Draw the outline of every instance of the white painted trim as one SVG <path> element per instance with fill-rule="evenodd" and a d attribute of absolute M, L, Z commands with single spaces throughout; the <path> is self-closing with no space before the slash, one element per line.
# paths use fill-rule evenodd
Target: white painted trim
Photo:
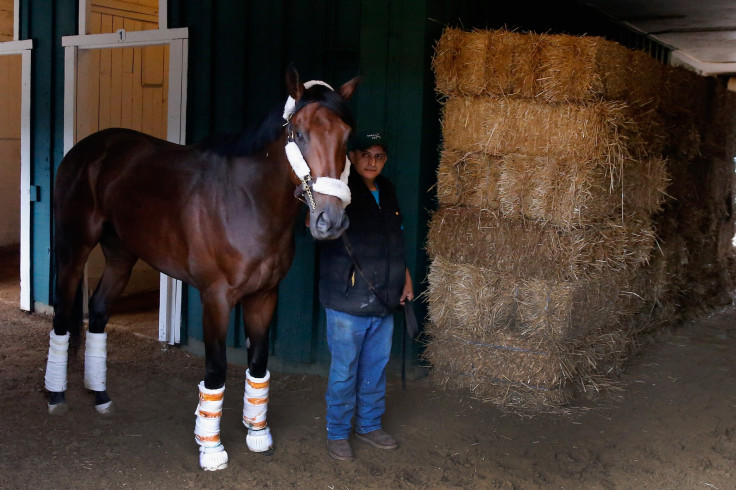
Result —
<path fill-rule="evenodd" d="M 20 302 L 20 308 L 25 311 L 31 311 L 32 307 L 31 294 L 31 205 L 30 197 L 31 181 L 31 71 L 32 41 L 30 47 L 21 52 L 22 59 L 21 116 L 21 165 L 20 188 Z"/>
<path fill-rule="evenodd" d="M 188 39 L 182 39 L 181 58 L 181 100 L 180 104 L 182 116 L 180 120 L 180 144 L 186 144 L 186 127 L 187 117 L 186 119 L 187 109 L 188 79 Z"/>
<path fill-rule="evenodd" d="M 17 42 L 20 38 L 20 0 L 14 0 L 13 15 L 13 40 Z"/>
<path fill-rule="evenodd" d="M 728 63 L 723 63 L 703 62 L 692 57 L 680 50 L 673 50 L 670 55 L 670 61 L 673 66 L 681 66 L 689 69 L 703 76 L 714 75 L 736 74 L 736 62 Z"/>
<path fill-rule="evenodd" d="M 167 44 L 174 40 L 181 39 L 188 39 L 188 28 L 171 29 L 140 31 L 133 31 L 129 32 L 122 30 L 126 35 L 122 36 L 118 33 L 92 34 L 86 35 L 66 36 L 62 37 L 62 46 L 66 47 L 71 46 L 76 46 L 83 49 L 95 49 L 103 47 L 130 46 L 162 44 Z"/>
<path fill-rule="evenodd" d="M 188 65 L 188 39 L 183 39 L 171 40 L 170 46 L 169 67 L 169 82 L 167 130 L 167 140 L 185 145 L 186 135 L 187 69 Z M 159 341 L 166 342 L 172 345 L 180 343 L 181 331 L 181 306 L 183 286 L 181 281 L 172 278 L 164 274 L 160 274 L 159 336 Z"/>
<path fill-rule="evenodd" d="M 181 333 L 181 302 L 183 285 L 181 281 L 172 278 L 164 274 L 160 274 L 160 295 L 159 318 L 159 335 L 158 340 L 173 345 L 180 343 Z"/>
<path fill-rule="evenodd" d="M 79 0 L 78 25 L 78 35 L 87 35 L 87 25 L 89 24 L 90 14 L 90 5 L 88 0 Z"/>
<path fill-rule="evenodd" d="M 159 0 L 159 29 L 164 30 L 168 29 L 168 0 Z"/>
<path fill-rule="evenodd" d="M 72 148 L 76 139 L 76 100 L 77 96 L 76 71 L 78 60 L 78 48 L 73 46 L 65 47 L 64 98 L 64 155 Z"/>
<path fill-rule="evenodd" d="M 20 41 L 19 40 L 2 42 L 0 44 L 0 54 L 22 54 L 23 51 L 27 50 L 31 50 L 33 47 L 33 40 L 29 39 Z"/>
<path fill-rule="evenodd" d="M 0 55 L 21 55 L 21 129 L 20 152 L 21 157 L 20 180 L 20 271 L 20 308 L 25 311 L 33 311 L 31 295 L 31 175 L 31 75 L 32 65 L 31 60 L 33 45 L 33 40 L 14 41 L 0 43 Z"/>

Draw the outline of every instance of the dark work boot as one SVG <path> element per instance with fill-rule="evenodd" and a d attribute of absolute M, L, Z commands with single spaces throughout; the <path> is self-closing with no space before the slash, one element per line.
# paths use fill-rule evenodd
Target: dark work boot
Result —
<path fill-rule="evenodd" d="M 355 460 L 355 456 L 353 451 L 348 440 L 346 439 L 341 439 L 337 440 L 327 440 L 327 447 L 329 456 L 335 459 L 343 461 L 351 461 Z"/>

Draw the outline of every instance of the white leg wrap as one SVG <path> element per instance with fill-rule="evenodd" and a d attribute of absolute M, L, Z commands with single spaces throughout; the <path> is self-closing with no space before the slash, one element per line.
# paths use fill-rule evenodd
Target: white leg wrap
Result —
<path fill-rule="evenodd" d="M 67 388 L 67 368 L 68 358 L 69 332 L 63 336 L 57 336 L 52 329 L 50 333 L 49 349 L 45 377 L 45 388 L 51 392 L 65 392 Z"/>
<path fill-rule="evenodd" d="M 254 452 L 266 452 L 273 448 L 273 440 L 266 421 L 270 378 L 270 372 L 266 371 L 266 375 L 262 378 L 255 378 L 251 376 L 249 370 L 246 370 L 246 377 L 243 416 L 243 423 L 248 429 L 248 434 L 246 440 L 247 445 L 250 450 Z"/>
<path fill-rule="evenodd" d="M 200 467 L 206 471 L 213 471 L 227 468 L 228 456 L 220 440 L 220 427 L 225 387 L 212 390 L 205 388 L 203 380 L 199 385 L 199 402 L 195 414 L 197 416 L 195 426 L 195 439 L 200 448 Z"/>
<path fill-rule="evenodd" d="M 106 348 L 107 333 L 92 333 L 88 332 L 86 336 L 84 384 L 85 388 L 94 391 L 106 391 L 106 368 L 107 346 Z"/>

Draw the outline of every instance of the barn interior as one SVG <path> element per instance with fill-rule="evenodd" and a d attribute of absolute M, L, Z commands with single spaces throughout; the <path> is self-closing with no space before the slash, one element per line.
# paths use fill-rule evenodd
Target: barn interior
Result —
<path fill-rule="evenodd" d="M 514 95 L 533 101 L 540 89 L 549 107 L 575 109 L 572 81 L 582 84 L 580 60 L 566 59 L 559 53 L 581 53 L 577 38 L 585 34 L 597 39 L 608 39 L 644 55 L 601 54 L 608 46 L 586 48 L 604 69 L 632 61 L 647 76 L 627 80 L 618 90 L 630 93 L 603 99 L 632 101 L 639 89 L 644 99 L 657 91 L 664 78 L 649 60 L 682 67 L 680 81 L 668 81 L 669 106 L 686 105 L 687 109 L 658 120 L 650 118 L 646 136 L 639 128 L 630 128 L 644 147 L 655 143 L 667 147 L 646 154 L 647 172 L 633 166 L 618 176 L 614 166 L 590 171 L 614 179 L 621 189 L 632 175 L 632 206 L 616 207 L 614 191 L 596 217 L 641 208 L 657 226 L 626 231 L 638 240 L 619 239 L 623 258 L 616 258 L 602 244 L 593 251 L 620 268 L 632 261 L 677 277 L 665 287 L 651 287 L 659 324 L 674 322 L 681 316 L 730 301 L 731 176 L 728 89 L 735 71 L 733 42 L 734 9 L 726 2 L 614 2 L 590 0 L 549 6 L 536 1 L 528 5 L 480 6 L 472 2 L 427 2 L 420 13 L 427 18 L 409 34 L 425 36 L 416 45 L 427 47 L 417 80 L 426 84 L 421 97 L 426 116 L 418 132 L 420 162 L 409 171 L 391 174 L 417 191 L 410 204 L 417 222 L 408 225 L 413 245 L 410 255 L 420 285 L 432 270 L 432 221 L 458 210 L 444 210 L 450 168 L 456 173 L 452 184 L 464 197 L 485 200 L 480 207 L 493 210 L 494 197 L 461 187 L 475 181 L 468 172 L 491 159 L 505 158 L 503 183 L 513 186 L 510 169 L 516 171 L 516 185 L 522 185 L 527 169 L 517 157 L 519 153 L 500 150 L 470 154 L 462 144 L 437 151 L 450 119 L 442 119 L 458 101 L 450 96 L 454 89 L 464 97 L 488 96 L 488 87 L 472 88 L 472 78 L 483 71 L 481 34 L 457 50 L 466 72 L 459 88 L 442 88 L 441 73 L 431 71 L 432 60 L 438 61 L 448 31 L 463 37 L 475 29 L 504 30 L 520 44 L 524 32 L 552 38 L 546 53 L 524 55 L 549 67 L 548 72 L 530 70 L 533 84 Z M 169 50 L 163 46 L 87 49 L 78 58 L 75 140 L 104 127 L 126 126 L 164 137 L 167 130 Z M 193 37 L 190 82 L 193 93 L 207 93 L 202 97 L 191 97 L 187 140 L 194 141 L 212 132 L 242 127 L 265 107 L 262 101 L 246 103 L 241 90 L 231 105 L 214 93 L 236 93 L 226 86 L 232 66 L 240 76 L 261 60 L 255 53 L 231 66 L 220 50 L 232 41 L 247 48 L 260 31 L 230 39 L 224 9 L 206 9 L 182 0 L 168 4 L 169 27 L 191 26 Z M 328 61 L 307 61 L 305 70 L 344 78 L 371 62 L 369 42 L 401 31 L 412 10 L 387 4 L 380 7 L 361 4 L 361 29 L 348 32 L 335 28 L 325 41 Z M 325 347 L 319 339 L 323 321 L 313 295 L 305 294 L 303 284 L 288 276 L 284 292 L 296 296 L 302 319 L 316 325 L 306 338 L 291 336 L 293 324 L 280 325 L 293 313 L 285 304 L 274 330 L 274 358 L 283 357 L 283 369 L 303 369 L 326 362 Z M 159 3 L 155 0 L 114 1 L 91 0 L 84 33 L 93 34 L 150 30 L 158 28 Z M 140 263 L 113 320 L 152 337 L 158 337 L 159 278 L 157 272 Z M 498 210 L 550 223 L 568 232 L 594 218 L 579 214 L 580 207 L 594 207 L 576 194 L 539 204 L 518 188 L 515 196 L 495 197 Z M 9 116 L 2 119 L 0 143 L 8 161 L 17 161 L 20 154 L 20 62 L 17 55 L 2 56 L 5 94 L 1 101 Z M 4 165 L 1 191 L 11 193 L 4 208 L 7 237 L 0 246 L 7 255 L 17 254 L 19 186 L 19 166 Z M 395 70 L 374 77 L 354 104 L 361 123 L 374 124 L 368 109 L 372 97 L 383 94 L 398 100 L 401 94 L 392 83 L 407 83 Z M 195 352 L 202 343 L 196 290 L 185 292 L 184 338 Z M 23 36 L 14 30 L 15 7 L 27 12 L 32 3 L 2 0 L 2 41 Z M 299 250 L 294 273 L 313 278 L 314 245 L 298 233 Z M 354 11 L 327 1 L 315 16 L 328 13 L 325 23 L 342 24 Z M 565 115 L 548 113 L 539 123 L 559 129 L 558 146 L 566 144 Z M 272 10 L 236 9 L 237 16 L 254 20 L 288 14 L 276 7 Z M 88 265 L 88 293 L 93 290 L 102 268 L 101 254 L 95 251 Z M 264 85 L 274 95 L 280 85 L 275 75 L 268 79 L 246 78 L 248 88 Z M 534 86 L 534 81 L 555 80 L 552 74 L 567 70 L 568 87 Z M 546 306 L 553 292 L 567 291 L 569 299 L 580 293 L 571 285 L 546 291 L 549 283 L 532 296 L 542 296 Z M 243 342 L 234 326 L 231 342 L 235 359 L 243 360 Z M 33 276 L 36 291 L 52 290 L 49 278 Z M 294 17 L 282 21 L 284 31 L 301 29 Z M 401 51 L 385 47 L 387 63 L 395 63 Z M 413 345 L 412 358 L 419 359 L 426 346 Z M 431 304 L 416 305 L 421 316 L 426 316 Z M 35 249 L 45 249 L 44 237 L 35 237 Z M 689 163 L 673 167 L 674 154 Z M 270 41 L 288 43 L 288 39 L 274 34 Z M 379 28 L 380 20 L 392 19 L 388 29 Z M 551 167 L 538 160 L 550 155 L 533 155 L 548 172 Z M 388 107 L 383 116 L 388 119 L 395 116 Z M 281 59 L 292 48 L 281 46 Z M 17 30 L 32 31 L 21 21 Z M 391 123 L 396 129 L 407 122 L 402 120 Z M 680 264 L 674 273 L 665 264 Z M 45 259 L 34 259 L 41 270 Z M 303 355 L 305 341 L 312 351 Z M 630 287 L 633 297 L 644 295 Z M 457 108 L 458 118 L 469 116 Z M 420 359 L 414 367 L 423 372 Z M 459 217 L 444 222 L 461 223 Z M 599 288 L 607 287 L 595 276 Z M 39 198 L 40 209 L 48 202 Z M 680 251 L 666 254 L 667 247 Z M 549 180 L 544 185 L 560 185 Z"/>
<path fill-rule="evenodd" d="M 141 0 L 54 0 L 0 0 L 0 344 L 2 439 L 15 442 L 0 450 L 0 487 L 97 487 L 184 488 L 194 485 L 220 488 L 309 486 L 335 488 L 731 488 L 736 457 L 733 276 L 736 37 L 736 8 L 730 0 L 587 0 L 495 2 L 468 0 L 255 1 Z M 327 359 L 323 318 L 315 293 L 315 244 L 297 227 L 297 257 L 283 289 L 272 331 L 274 386 L 271 414 L 278 449 L 273 459 L 256 459 L 246 449 L 238 396 L 225 398 L 232 464 L 226 472 L 203 475 L 192 456 L 191 421 L 202 364 L 202 331 L 197 291 L 183 287 L 180 340 L 160 340 L 160 276 L 142 263 L 110 322 L 110 388 L 123 410 L 111 420 L 97 417 L 80 382 L 82 362 L 73 363 L 69 398 L 76 404 L 66 420 L 48 418 L 42 387 L 53 285 L 51 188 L 67 132 L 76 136 L 117 124 L 164 136 L 170 128 L 172 51 L 164 46 L 80 49 L 76 64 L 75 130 L 65 129 L 65 37 L 157 29 L 163 4 L 169 29 L 188 28 L 186 143 L 247 126 L 283 95 L 283 66 L 296 58 L 305 77 L 341 82 L 360 72 L 366 79 L 352 105 L 360 125 L 385 127 L 396 135 L 396 166 L 386 171 L 404 190 L 410 264 L 425 301 L 416 303 L 417 314 L 425 319 L 424 336 L 408 345 L 408 390 L 402 390 L 399 379 L 403 331 L 396 329 L 386 425 L 401 438 L 401 449 L 388 455 L 357 447 L 359 459 L 353 467 L 337 466 L 324 454 L 323 381 Z M 228 342 L 232 384 L 240 383 L 245 357 L 239 314 L 233 311 Z M 21 258 L 24 201 L 31 210 L 27 263 Z M 23 282 L 30 287 L 30 316 L 17 310 Z M 87 266 L 91 293 L 102 266 L 99 254 Z M 33 61 L 7 45 L 33 39 Z M 28 117 L 20 94 L 30 90 Z M 80 19 L 79 6 L 89 3 L 89 17 Z M 23 175 L 22 160 L 27 159 L 32 175 Z"/>

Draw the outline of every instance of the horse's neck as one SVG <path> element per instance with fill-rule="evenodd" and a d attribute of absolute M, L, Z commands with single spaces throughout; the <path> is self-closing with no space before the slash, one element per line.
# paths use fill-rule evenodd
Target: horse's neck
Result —
<path fill-rule="evenodd" d="M 287 227 L 293 226 L 295 218 L 301 205 L 294 195 L 295 186 L 291 179 L 292 170 L 285 153 L 283 140 L 279 139 L 269 145 L 258 154 L 243 158 L 238 158 L 230 160 L 230 172 L 228 172 L 228 185 L 235 187 L 234 191 L 243 196 L 245 202 L 240 204 L 252 207 L 255 212 L 265 216 L 272 224 Z"/>

